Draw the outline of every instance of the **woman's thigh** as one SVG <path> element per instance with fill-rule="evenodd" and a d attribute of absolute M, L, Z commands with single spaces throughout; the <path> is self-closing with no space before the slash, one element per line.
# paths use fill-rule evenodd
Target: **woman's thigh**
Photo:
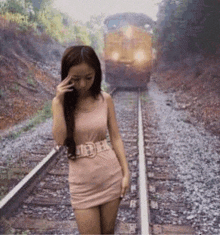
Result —
<path fill-rule="evenodd" d="M 74 212 L 76 219 L 77 224 L 80 234 L 101 234 L 101 230 L 100 215 L 100 211 L 99 207 L 92 207 L 94 208 L 82 209 L 84 210 L 76 209 L 75 208 Z"/>
<path fill-rule="evenodd" d="M 116 219 L 119 205 L 121 200 L 120 198 L 114 200 L 104 204 L 100 206 L 100 210 L 101 224 L 101 228 L 102 234 L 114 234 L 114 230 L 115 224 Z"/>

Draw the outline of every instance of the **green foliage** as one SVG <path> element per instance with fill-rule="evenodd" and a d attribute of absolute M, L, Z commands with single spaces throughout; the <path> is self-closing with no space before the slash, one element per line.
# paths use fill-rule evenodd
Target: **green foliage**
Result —
<path fill-rule="evenodd" d="M 73 27 L 73 31 L 71 32 L 74 32 L 76 40 L 76 43 L 79 44 L 83 44 L 90 45 L 91 42 L 89 36 L 87 29 L 84 25 L 76 25 Z"/>
<path fill-rule="evenodd" d="M 63 28 L 62 22 L 61 15 L 57 14 L 49 9 L 50 8 L 45 8 L 44 11 L 40 12 L 38 16 L 38 23 L 44 28 L 45 32 L 51 36 L 59 41 L 61 40 L 61 36 L 62 26 Z"/>
<path fill-rule="evenodd" d="M 13 13 L 7 12 L 3 15 L 3 19 L 4 18 L 9 21 L 12 22 L 14 22 L 18 24 L 19 25 L 18 29 L 22 31 L 25 31 L 29 29 L 30 28 L 36 29 L 36 24 L 32 22 L 28 21 L 28 17 L 27 15 L 23 15 L 19 13 Z"/>
<path fill-rule="evenodd" d="M 172 61 L 180 59 L 184 57 L 189 53 L 204 53 L 215 54 L 216 51 L 220 44 L 220 30 L 219 32 L 220 24 L 220 2 L 217 0 L 210 1 L 200 0 L 163 0 L 160 6 L 158 17 L 157 27 L 155 33 L 155 43 L 161 57 L 162 57 Z"/>
<path fill-rule="evenodd" d="M 69 43 L 76 44 L 82 44 L 91 45 L 98 53 L 102 53 L 103 45 L 103 27 L 104 15 L 102 15 L 91 17 L 91 20 L 85 24 L 74 22 L 71 18 L 55 9 L 52 8 L 52 0 L 8 0 L 0 3 L 0 13 L 7 21 L 14 22 L 19 25 L 18 29 L 22 31 L 27 31 L 32 29 L 39 35 L 45 33 L 57 41 L 63 44 Z"/>
<path fill-rule="evenodd" d="M 103 52 L 104 44 L 104 40 L 103 36 L 104 34 L 104 20 L 106 16 L 103 14 L 102 14 L 95 16 L 91 16 L 90 21 L 86 23 L 86 25 L 89 35 L 91 42 L 91 44 L 90 45 L 95 49 L 98 54 L 100 54 Z"/>
<path fill-rule="evenodd" d="M 24 7 L 24 1 L 20 0 L 8 0 L 5 2 L 1 3 L 1 13 L 6 12 L 12 13 L 13 14 L 17 14 L 26 15 L 27 13 Z"/>

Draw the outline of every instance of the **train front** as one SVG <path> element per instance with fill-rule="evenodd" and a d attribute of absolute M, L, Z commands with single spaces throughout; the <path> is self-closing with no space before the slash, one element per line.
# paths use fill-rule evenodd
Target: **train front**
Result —
<path fill-rule="evenodd" d="M 152 37 L 150 33 L 145 29 L 123 22 L 122 26 L 116 27 L 109 27 L 105 35 L 105 59 L 106 81 L 108 83 L 113 87 L 139 87 L 143 88 L 146 87 L 149 81 L 152 68 Z"/>

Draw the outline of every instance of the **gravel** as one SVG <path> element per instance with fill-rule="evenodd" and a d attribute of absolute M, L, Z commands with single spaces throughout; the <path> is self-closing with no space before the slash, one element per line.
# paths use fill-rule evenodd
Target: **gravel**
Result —
<path fill-rule="evenodd" d="M 8 137 L 9 131 L 8 132 L 1 135 L 2 137 L 0 144 L 0 165 L 4 165 L 6 162 L 10 161 L 10 164 L 18 161 L 20 157 L 19 154 L 22 151 L 28 151 L 28 152 L 33 149 L 40 149 L 42 145 L 43 145 L 45 144 L 45 140 L 52 138 L 52 119 L 49 119 L 45 122 L 40 124 L 34 128 L 26 132 L 20 133 L 22 134 L 18 137 L 13 139 Z M 21 126 L 25 126 L 25 121 L 23 124 L 18 126 L 11 130 L 16 132 L 23 127 Z"/>
<path fill-rule="evenodd" d="M 220 234 L 220 170 L 219 172 L 220 159 L 219 148 L 220 144 L 219 137 L 213 135 L 209 133 L 203 128 L 202 124 L 193 122 L 185 109 L 185 111 L 181 110 L 177 111 L 176 108 L 178 105 L 174 98 L 174 94 L 170 93 L 166 94 L 162 93 L 158 88 L 155 82 L 151 81 L 149 84 L 149 95 L 151 100 L 154 104 L 158 121 L 159 131 L 166 141 L 166 145 L 169 146 L 168 151 L 170 158 L 176 165 L 177 172 L 175 172 L 180 180 L 184 185 L 185 189 L 183 197 L 184 197 L 190 206 L 188 210 L 183 212 L 196 229 L 196 234 L 202 234 L 207 235 Z"/>
<path fill-rule="evenodd" d="M 149 96 L 155 107 L 159 131 L 167 145 L 170 159 L 175 162 L 177 171 L 175 172 L 184 185 L 185 189 L 183 193 L 190 207 L 184 213 L 188 220 L 192 222 L 197 231 L 196 235 L 207 235 L 220 234 L 220 173 L 219 169 L 220 163 L 220 142 L 219 137 L 213 135 L 206 131 L 201 124 L 193 122 L 186 110 L 176 110 L 178 105 L 174 98 L 174 94 L 171 93 L 165 94 L 160 91 L 154 81 L 149 82 Z M 16 156 L 19 156 L 19 151 L 24 150 L 29 150 L 37 146 L 41 147 L 47 138 L 51 138 L 51 133 L 52 121 L 51 119 L 31 130 L 21 134 L 17 139 L 10 139 L 3 136 L 0 143 L 0 163 L 1 167 L 10 157 L 12 161 L 17 162 Z"/>

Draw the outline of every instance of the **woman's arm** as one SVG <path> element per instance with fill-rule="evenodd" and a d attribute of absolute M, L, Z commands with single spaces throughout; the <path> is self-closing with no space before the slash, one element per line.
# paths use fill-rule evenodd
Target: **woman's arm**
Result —
<path fill-rule="evenodd" d="M 66 92 L 71 92 L 73 87 L 74 85 L 74 83 L 70 84 L 69 83 L 71 79 L 71 76 L 67 76 L 57 87 L 56 96 L 53 100 L 52 103 L 53 121 L 53 125 L 52 130 L 53 136 L 55 140 L 58 145 L 64 145 L 67 135 L 67 129 L 64 112 L 64 96 Z"/>
<path fill-rule="evenodd" d="M 63 104 L 60 100 L 55 97 L 52 102 L 53 121 L 53 124 L 52 131 L 54 139 L 58 145 L 63 145 L 67 135 L 67 129 L 64 115 L 64 111 Z"/>
<path fill-rule="evenodd" d="M 122 184 L 122 196 L 124 196 L 125 192 L 129 185 L 129 179 L 130 175 L 127 161 L 123 143 L 120 135 L 117 123 L 114 106 L 111 96 L 109 94 L 105 93 L 106 98 L 108 106 L 108 127 L 111 143 L 114 150 L 121 166 L 122 168 L 123 176 L 124 176 Z"/>

